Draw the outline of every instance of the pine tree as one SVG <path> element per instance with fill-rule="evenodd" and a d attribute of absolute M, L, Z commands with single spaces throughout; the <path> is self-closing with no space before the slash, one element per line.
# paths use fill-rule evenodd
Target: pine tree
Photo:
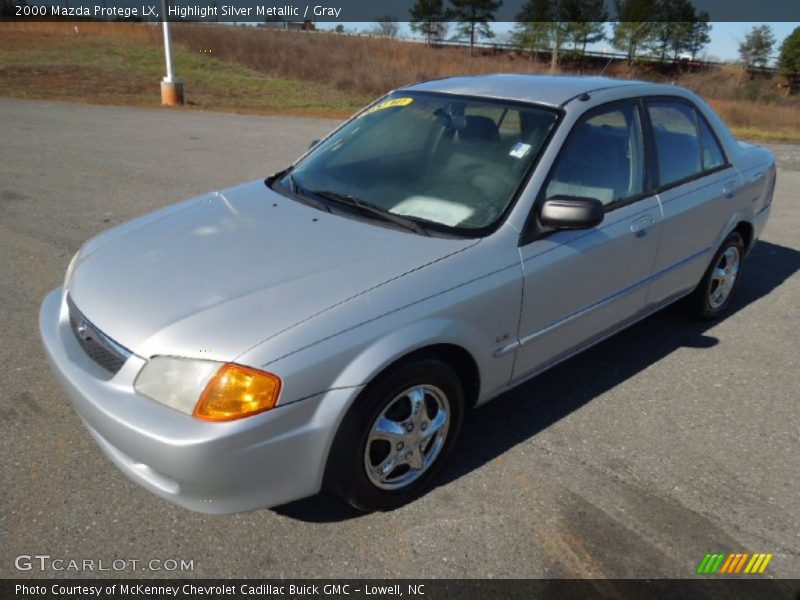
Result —
<path fill-rule="evenodd" d="M 551 55 L 551 72 L 557 71 L 561 47 L 573 34 L 577 28 L 580 7 L 587 0 L 527 0 L 516 17 L 517 21 L 515 38 L 522 46 L 535 52 L 542 48 L 549 48 Z"/>
<path fill-rule="evenodd" d="M 781 74 L 787 76 L 791 76 L 800 74 L 800 27 L 796 27 L 789 36 L 786 37 L 781 46 L 778 64 Z"/>
<path fill-rule="evenodd" d="M 469 36 L 470 44 L 470 55 L 474 57 L 474 45 L 478 37 L 493 37 L 494 35 L 488 22 L 495 20 L 494 13 L 502 5 L 502 0 L 451 0 L 454 9 L 452 15 L 455 20 L 460 21 L 459 32 L 464 36 Z"/>
<path fill-rule="evenodd" d="M 552 27 L 551 23 L 553 15 L 551 0 L 527 0 L 521 8 L 520 12 L 516 15 L 516 22 L 514 34 L 515 43 L 527 50 L 534 56 L 541 50 L 549 48 Z"/>
<path fill-rule="evenodd" d="M 744 41 L 739 44 L 739 52 L 742 63 L 749 69 L 754 68 L 762 68 L 766 67 L 772 55 L 775 42 L 774 34 L 770 26 L 766 25 L 754 26 L 747 35 Z"/>
<path fill-rule="evenodd" d="M 655 39 L 658 23 L 648 20 L 653 14 L 652 0 L 614 0 L 615 8 L 617 15 L 617 21 L 614 26 L 613 32 L 612 45 L 619 50 L 626 52 L 629 65 L 633 63 L 640 49 L 645 48 Z"/>
<path fill-rule="evenodd" d="M 658 23 L 654 25 L 654 41 L 657 46 L 658 54 L 663 63 L 669 51 L 673 52 L 673 59 L 677 59 L 678 54 L 682 51 L 688 39 L 692 22 L 696 19 L 695 8 L 689 0 L 660 0 L 655 8 L 658 19 Z"/>
<path fill-rule="evenodd" d="M 693 61 L 699 52 L 711 41 L 709 34 L 712 26 L 709 22 L 709 14 L 703 11 L 696 18 L 691 24 L 686 42 L 684 48 L 691 56 Z"/>
<path fill-rule="evenodd" d="M 424 35 L 429 46 L 443 38 L 446 30 L 446 21 L 452 16 L 450 12 L 444 8 L 444 0 L 417 0 L 410 12 L 412 18 L 410 26 L 413 31 Z"/>
<path fill-rule="evenodd" d="M 606 38 L 606 28 L 605 23 L 608 19 L 608 14 L 606 10 L 604 0 L 574 0 L 574 14 L 565 14 L 574 20 L 571 25 L 571 37 L 576 47 L 580 47 L 580 64 L 582 67 L 587 45 L 599 42 Z"/>

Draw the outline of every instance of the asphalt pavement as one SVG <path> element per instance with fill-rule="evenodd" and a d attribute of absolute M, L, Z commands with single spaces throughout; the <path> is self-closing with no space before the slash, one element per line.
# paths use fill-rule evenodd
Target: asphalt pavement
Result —
<path fill-rule="evenodd" d="M 193 572 L 143 571 L 141 566 L 94 573 L 101 576 L 309 577 L 691 577 L 706 552 L 773 552 L 765 577 L 800 577 L 800 206 L 800 147 L 774 145 L 780 168 L 771 222 L 749 259 L 730 315 L 713 324 L 690 321 L 674 306 L 469 414 L 453 459 L 430 494 L 394 512 L 358 515 L 325 494 L 286 506 L 230 516 L 204 516 L 176 507 L 138 487 L 114 468 L 88 434 L 48 369 L 38 336 L 37 313 L 44 294 L 61 283 L 69 259 L 87 238 L 113 225 L 187 197 L 264 176 L 284 166 L 336 123 L 329 121 L 0 99 L 0 494 L 0 577 L 82 576 L 81 571 L 15 570 L 17 556 L 44 554 L 56 559 L 111 561 L 193 560 Z"/>

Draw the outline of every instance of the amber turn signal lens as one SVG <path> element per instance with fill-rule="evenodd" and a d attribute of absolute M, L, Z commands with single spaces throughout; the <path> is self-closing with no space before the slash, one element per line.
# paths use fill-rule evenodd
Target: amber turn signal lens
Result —
<path fill-rule="evenodd" d="M 227 421 L 249 416 L 272 409 L 277 403 L 281 387 L 281 381 L 276 375 L 239 365 L 231 363 L 222 366 L 205 388 L 194 410 L 194 416 L 200 419 L 211 421 Z"/>

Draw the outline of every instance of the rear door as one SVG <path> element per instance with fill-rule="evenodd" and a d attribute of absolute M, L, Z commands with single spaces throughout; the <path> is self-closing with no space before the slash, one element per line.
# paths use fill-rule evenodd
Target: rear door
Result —
<path fill-rule="evenodd" d="M 695 287 L 701 278 L 715 250 L 714 244 L 731 213 L 737 194 L 741 192 L 739 175 L 733 167 L 709 124 L 689 101 L 677 98 L 652 98 L 645 100 L 646 116 L 650 124 L 656 159 L 656 174 L 663 215 L 661 242 L 648 297 L 648 304 L 662 303 Z"/>
<path fill-rule="evenodd" d="M 522 378 L 578 350 L 634 318 L 644 309 L 648 283 L 657 251 L 661 216 L 659 202 L 652 190 L 647 173 L 641 109 L 635 100 L 601 106 L 592 110 L 576 123 L 557 159 L 533 210 L 537 211 L 544 199 L 558 195 L 595 197 L 605 204 L 605 220 L 593 229 L 574 231 L 552 231 L 528 242 L 524 234 L 520 251 L 524 275 L 524 289 L 514 379 Z"/>

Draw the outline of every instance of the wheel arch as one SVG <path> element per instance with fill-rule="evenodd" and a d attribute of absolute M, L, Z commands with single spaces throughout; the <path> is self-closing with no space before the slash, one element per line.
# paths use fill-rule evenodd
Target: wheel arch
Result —
<path fill-rule="evenodd" d="M 446 364 L 453 369 L 461 381 L 465 397 L 466 408 L 473 408 L 477 402 L 480 391 L 480 372 L 476 361 L 470 352 L 460 345 L 448 342 L 432 343 L 413 350 L 397 358 L 378 372 L 374 376 L 367 385 L 365 389 L 369 388 L 370 384 L 392 370 L 404 364 L 416 360 L 428 358 L 438 360 Z"/>
<path fill-rule="evenodd" d="M 484 356 L 482 365 L 480 356 L 476 354 L 475 349 L 489 346 L 482 334 L 469 324 L 451 319 L 427 319 L 396 330 L 361 348 L 357 355 L 351 357 L 347 365 L 338 376 L 332 387 L 352 386 L 356 384 L 367 388 L 376 380 L 392 369 L 408 361 L 425 357 L 435 358 L 449 365 L 456 373 L 463 384 L 467 409 L 473 407 L 479 400 L 483 391 L 485 370 L 491 366 L 491 355 Z"/>
<path fill-rule="evenodd" d="M 749 253 L 754 242 L 755 229 L 752 223 L 741 219 L 731 231 L 739 233 L 743 240 L 744 244 L 745 254 Z"/>

